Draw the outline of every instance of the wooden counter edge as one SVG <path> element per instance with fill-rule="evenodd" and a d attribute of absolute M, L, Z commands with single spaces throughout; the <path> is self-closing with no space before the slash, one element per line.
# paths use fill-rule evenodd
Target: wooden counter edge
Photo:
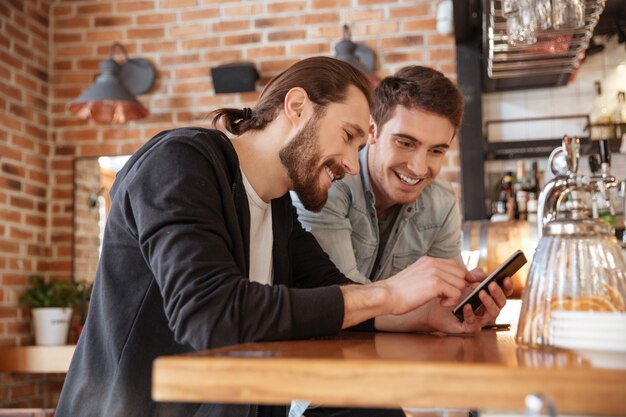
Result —
<path fill-rule="evenodd" d="M 306 399 L 316 403 L 330 406 L 467 408 L 485 410 L 524 411 L 524 396 L 531 393 L 541 393 L 549 396 L 556 403 L 560 414 L 626 415 L 626 403 L 623 399 L 626 388 L 626 371 L 589 368 L 550 369 L 542 368 L 519 368 L 477 364 L 441 363 L 423 363 L 411 361 L 389 361 L 379 363 L 363 360 L 296 359 L 203 357 L 199 356 L 179 357 L 159 357 L 153 365 L 153 400 L 158 401 L 287 404 L 294 399 Z"/>
<path fill-rule="evenodd" d="M 66 373 L 68 369 L 75 349 L 75 345 L 63 345 L 59 346 L 28 346 L 6 347 L 0 348 L 0 372 L 21 373 Z"/>

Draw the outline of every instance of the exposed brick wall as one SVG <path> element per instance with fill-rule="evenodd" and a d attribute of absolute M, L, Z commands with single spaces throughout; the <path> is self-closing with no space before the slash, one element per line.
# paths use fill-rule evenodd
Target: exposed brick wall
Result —
<path fill-rule="evenodd" d="M 25 286 L 29 275 L 35 273 L 46 273 L 51 266 L 48 262 L 50 251 L 47 236 L 47 212 L 50 195 L 48 194 L 51 144 L 48 132 L 49 119 L 48 106 L 49 81 L 48 28 L 49 0 L 36 1 L 4 1 L 0 3 L 0 234 L 0 345 L 22 344 L 30 341 L 28 319 L 23 311 L 18 308 L 18 298 Z"/>
<path fill-rule="evenodd" d="M 209 67 L 232 61 L 252 61 L 262 75 L 257 91 L 271 78 L 297 60 L 314 55 L 334 55 L 334 46 L 342 35 L 342 23 L 350 24 L 354 41 L 366 43 L 377 53 L 377 75 L 385 76 L 408 64 L 417 63 L 434 67 L 455 78 L 454 42 L 452 38 L 438 35 L 435 30 L 435 2 L 428 0 L 128 0 L 9 0 L 0 2 L 0 248 L 0 344 L 30 344 L 27 312 L 17 309 L 17 298 L 29 273 L 39 272 L 56 279 L 72 279 L 73 177 L 74 157 L 131 154 L 157 132 L 178 126 L 205 124 L 204 115 L 215 107 L 229 105 L 241 107 L 256 100 L 258 93 L 214 95 Z M 122 42 L 130 56 L 143 56 L 154 64 L 158 73 L 155 87 L 139 99 L 152 111 L 149 118 L 121 126 L 101 126 L 77 119 L 66 111 L 67 103 L 89 86 L 98 72 L 98 63 L 107 56 L 113 41 Z M 443 175 L 458 182 L 459 159 L 456 140 L 443 169 Z M 0 407 L 4 404 L 0 387 Z"/>
<path fill-rule="evenodd" d="M 29 311 L 18 308 L 18 299 L 26 284 L 28 276 L 35 273 L 46 275 L 54 266 L 48 262 L 51 251 L 48 235 L 48 203 L 51 196 L 48 192 L 51 148 L 49 129 L 48 97 L 50 84 L 49 69 L 51 62 L 49 58 L 49 0 L 35 0 L 25 1 L 12 0 L 0 2 L 0 346 L 33 343 L 29 331 Z M 18 375 L 0 374 L 0 407 L 49 407 L 55 404 L 64 377 L 57 375 Z"/>
<path fill-rule="evenodd" d="M 214 95 L 209 67 L 232 61 L 253 61 L 261 74 L 258 90 L 271 78 L 299 59 L 314 55 L 334 55 L 334 45 L 342 37 L 342 23 L 351 24 L 353 40 L 366 43 L 377 53 L 377 73 L 383 77 L 410 63 L 430 65 L 451 76 L 455 75 L 453 39 L 435 33 L 435 2 L 424 0 L 299 0 L 285 1 L 152 0 L 110 1 L 58 1 L 51 9 L 52 54 L 53 60 L 51 91 L 51 128 L 54 139 L 51 180 L 53 198 L 49 201 L 53 220 L 51 235 L 55 241 L 54 264 L 60 267 L 71 264 L 72 209 L 72 159 L 77 156 L 131 153 L 157 132 L 177 126 L 205 124 L 204 116 L 216 106 L 252 104 L 259 93 Z M 92 81 L 97 73 L 100 60 L 106 57 L 113 41 L 122 42 L 131 57 L 138 55 L 151 60 L 158 72 L 156 84 L 150 92 L 139 99 L 152 111 L 149 118 L 118 127 L 104 127 L 78 120 L 66 111 L 67 102 L 79 95 Z M 455 142 L 444 167 L 444 174 L 454 181 L 458 179 L 459 160 Z M 65 278 L 71 271 L 58 268 L 54 273 Z"/>

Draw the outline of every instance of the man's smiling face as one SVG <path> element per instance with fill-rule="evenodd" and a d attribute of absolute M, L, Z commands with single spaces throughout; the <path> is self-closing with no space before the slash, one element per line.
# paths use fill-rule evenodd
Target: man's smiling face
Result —
<path fill-rule="evenodd" d="M 369 140 L 368 163 L 369 174 L 379 214 L 398 204 L 408 204 L 414 201 L 427 186 L 434 180 L 441 170 L 442 164 L 455 132 L 454 126 L 447 118 L 415 108 L 409 109 L 398 105 L 393 112 L 393 116 L 382 126 L 378 126 Z"/>
<path fill-rule="evenodd" d="M 359 172 L 358 152 L 366 143 L 369 115 L 369 106 L 365 97 L 356 87 L 350 86 L 347 92 L 346 101 L 342 103 L 330 103 L 321 116 L 317 114 L 311 117 L 300 131 L 282 148 L 279 154 L 281 162 L 288 172 L 291 182 L 291 189 L 295 191 L 305 208 L 312 211 L 320 211 L 326 202 L 329 189 L 334 181 L 339 180 L 347 174 L 355 174 Z"/>

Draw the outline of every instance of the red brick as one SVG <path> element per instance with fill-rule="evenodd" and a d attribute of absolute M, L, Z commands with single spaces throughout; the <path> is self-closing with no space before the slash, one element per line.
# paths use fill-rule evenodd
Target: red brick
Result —
<path fill-rule="evenodd" d="M 77 97 L 82 93 L 83 89 L 79 87 L 67 87 L 65 88 L 56 88 L 53 92 L 53 94 L 54 98 L 65 99 L 72 99 Z M 63 105 L 63 108 L 65 108 L 65 105 Z"/>
<path fill-rule="evenodd" d="M 63 47 L 56 47 L 55 53 L 57 57 L 74 57 L 89 56 L 93 55 L 93 48 L 90 46 L 65 46 Z"/>
<path fill-rule="evenodd" d="M 16 307 L 10 307 L 0 306 L 0 317 L 1 319 L 14 318 L 14 319 L 18 317 L 19 313 L 19 309 Z"/>
<path fill-rule="evenodd" d="M 2 81 L 1 83 L 0 81 L 0 94 L 5 96 L 6 97 L 12 98 L 18 101 L 21 101 L 23 96 L 21 91 L 20 90 L 20 89 L 14 87 Z"/>
<path fill-rule="evenodd" d="M 89 28 L 91 24 L 90 18 L 86 17 L 73 17 L 69 18 L 64 18 L 62 19 L 58 18 L 54 20 L 55 30 L 71 29 Z"/>
<path fill-rule="evenodd" d="M 26 77 L 20 76 L 22 75 L 15 74 L 14 78 L 17 85 L 27 89 L 31 91 L 36 91 L 37 89 L 37 82 L 34 81 Z"/>
<path fill-rule="evenodd" d="M 0 51 L 0 62 L 4 62 L 3 63 L 12 67 L 16 69 L 22 69 L 23 66 L 21 60 L 18 59 L 5 51 L 1 50 Z"/>
<path fill-rule="evenodd" d="M 387 53 L 383 55 L 383 59 L 385 63 L 395 63 L 406 62 L 407 64 L 412 63 L 418 63 L 422 62 L 423 58 L 423 51 L 413 51 L 415 52 L 405 53 L 400 52 L 392 53 Z"/>
<path fill-rule="evenodd" d="M 455 58 L 455 51 L 452 49 L 430 49 L 429 52 L 429 57 L 431 61 L 450 60 Z"/>
<path fill-rule="evenodd" d="M 2 155 L 3 161 L 5 158 L 10 159 L 17 161 L 21 161 L 22 159 L 22 152 L 9 147 L 5 146 L 0 143 L 0 155 Z M 4 129 L 2 131 L 6 132 Z M 2 125 L 1 121 L 0 125 Z"/>
<path fill-rule="evenodd" d="M 53 65 L 53 69 L 56 70 L 68 70 L 72 69 L 72 61 L 68 60 L 60 61 L 62 60 L 58 61 L 55 61 Z"/>
<path fill-rule="evenodd" d="M 266 73 L 282 72 L 292 65 L 299 61 L 296 59 L 286 59 L 282 60 L 263 62 L 260 64 L 260 68 L 261 72 Z"/>
<path fill-rule="evenodd" d="M 333 25 L 331 26 L 324 26 L 317 28 L 310 31 L 310 38 L 316 39 L 319 38 L 336 40 L 340 40 L 343 36 L 343 30 L 341 26 L 337 25 Z"/>
<path fill-rule="evenodd" d="M 388 50 L 396 48 L 415 47 L 419 47 L 423 46 L 423 36 L 405 36 L 394 38 L 386 38 L 380 40 L 380 47 L 384 50 Z"/>
<path fill-rule="evenodd" d="M 243 52 L 239 49 L 230 49 L 232 50 L 221 51 L 211 50 L 205 53 L 203 57 L 204 62 L 210 62 L 212 66 L 221 64 L 226 62 L 237 61 L 243 59 Z"/>
<path fill-rule="evenodd" d="M 61 133 L 64 140 L 71 141 L 92 141 L 98 139 L 98 130 L 92 129 L 81 129 L 83 130 L 67 131 Z"/>
<path fill-rule="evenodd" d="M 9 37 L 14 39 L 25 44 L 28 44 L 28 36 L 24 31 L 19 29 L 12 24 L 12 23 L 5 21 L 4 24 L 4 32 L 9 35 Z"/>
<path fill-rule="evenodd" d="M 312 8 L 315 9 L 333 8 L 350 7 L 352 4 L 351 0 L 312 0 Z"/>
<path fill-rule="evenodd" d="M 81 15 L 90 14 L 109 13 L 109 14 L 113 12 L 113 5 L 109 3 L 99 3 L 101 4 L 96 4 L 78 5 L 76 14 Z"/>
<path fill-rule="evenodd" d="M 31 230 L 26 230 L 13 227 L 9 227 L 9 236 L 11 239 L 26 240 L 32 241 L 34 237 L 33 231 Z"/>
<path fill-rule="evenodd" d="M 432 46 L 454 45 L 454 36 L 441 35 L 437 34 L 432 34 L 427 37 L 427 45 Z"/>
<path fill-rule="evenodd" d="M 306 8 L 306 1 L 292 1 L 290 2 L 285 2 L 273 3 L 267 4 L 267 10 L 269 14 L 300 11 L 304 11 Z"/>
<path fill-rule="evenodd" d="M 285 55 L 286 51 L 285 46 L 269 46 L 271 47 L 263 46 L 265 47 L 249 48 L 246 52 L 246 57 L 253 60 L 265 57 L 281 57 Z"/>
<path fill-rule="evenodd" d="M 188 35 L 192 35 L 209 34 L 208 27 L 207 25 L 186 25 L 169 29 L 170 36 L 179 37 L 187 36 Z"/>
<path fill-rule="evenodd" d="M 222 32 L 235 31 L 246 30 L 250 28 L 250 20 L 238 20 L 236 21 L 229 21 L 217 22 L 212 25 L 212 30 L 215 34 L 215 32 Z"/>
<path fill-rule="evenodd" d="M 200 56 L 196 52 L 192 54 L 178 54 L 170 56 L 160 56 L 160 65 L 166 67 L 174 65 L 183 64 L 195 63 L 200 62 Z"/>
<path fill-rule="evenodd" d="M 28 171 L 28 176 L 26 177 L 30 180 L 38 182 L 43 184 L 47 184 L 48 182 L 48 175 L 46 174 L 35 171 Z"/>
<path fill-rule="evenodd" d="M 11 143 L 23 150 L 25 150 L 34 151 L 35 149 L 34 142 L 29 138 L 17 134 L 13 134 L 11 138 Z"/>
<path fill-rule="evenodd" d="M 272 32 L 268 34 L 268 41 L 284 41 L 298 39 L 306 39 L 306 30 L 292 30 L 290 31 L 286 31 Z"/>
<path fill-rule="evenodd" d="M 325 42 L 323 43 L 311 43 L 291 44 L 289 47 L 289 55 L 328 55 L 335 52 L 331 47 L 330 43 Z"/>
<path fill-rule="evenodd" d="M 129 16 L 117 16 L 113 15 L 115 16 L 111 16 L 97 17 L 95 19 L 95 27 L 121 26 L 132 26 L 132 18 Z"/>
<path fill-rule="evenodd" d="M 138 25 L 152 25 L 157 24 L 159 25 L 167 23 L 171 23 L 176 21 L 176 15 L 173 13 L 167 13 L 165 14 L 154 14 L 138 16 L 137 21 Z"/>
<path fill-rule="evenodd" d="M 190 20 L 206 20 L 218 17 L 220 13 L 218 8 L 211 8 L 207 9 L 200 9 L 188 12 L 181 12 L 181 20 L 184 22 Z"/>
<path fill-rule="evenodd" d="M 212 83 L 208 81 L 193 81 L 195 82 L 182 83 L 178 83 L 173 86 L 172 91 L 175 94 L 186 94 L 198 92 L 199 93 L 204 93 L 212 91 L 213 87 Z"/>
<path fill-rule="evenodd" d="M 33 35 L 33 39 L 38 39 L 48 41 L 48 36 L 47 27 L 43 28 L 42 28 L 38 25 L 31 22 L 28 22 L 26 26 L 27 30 L 27 31 Z"/>
<path fill-rule="evenodd" d="M 393 7 L 389 8 L 389 17 L 393 19 L 402 18 L 413 18 L 421 16 L 425 17 L 434 15 L 433 11 L 431 10 L 431 6 L 436 3 L 426 4 L 418 5 L 411 7 Z"/>
<path fill-rule="evenodd" d="M 20 252 L 20 246 L 18 243 L 12 242 L 8 242 L 5 240 L 0 240 L 0 253 L 3 253 L 8 254 L 6 253 L 16 254 Z"/>
<path fill-rule="evenodd" d="M 285 17 L 281 17 L 261 18 L 255 19 L 254 24 L 256 28 L 265 28 L 286 27 L 290 27 L 296 25 L 300 25 L 302 22 L 300 16 L 287 16 Z"/>
<path fill-rule="evenodd" d="M 18 118 L 28 121 L 35 121 L 36 117 L 33 111 L 22 106 L 15 104 L 10 104 L 9 108 L 9 112 Z"/>
<path fill-rule="evenodd" d="M 237 16 L 246 17 L 252 16 L 259 15 L 263 12 L 261 4 L 254 4 L 250 5 L 245 5 L 224 7 L 223 12 L 225 17 L 233 17 Z"/>
<path fill-rule="evenodd" d="M 86 36 L 87 41 L 91 42 L 106 41 L 118 41 L 124 38 L 122 30 L 111 30 L 109 31 L 100 31 L 88 32 Z"/>
<path fill-rule="evenodd" d="M 210 70 L 206 65 L 201 67 L 182 68 L 175 70 L 175 79 L 196 78 L 204 78 L 210 75 Z"/>
<path fill-rule="evenodd" d="M 6 114 L 0 113 L 0 126 L 3 126 L 3 128 L 14 129 L 12 130 L 20 131 L 22 128 L 21 122 L 13 117 L 10 117 L 10 116 Z"/>
<path fill-rule="evenodd" d="M 436 30 L 436 19 L 430 18 L 425 19 L 417 19 L 406 21 L 402 23 L 402 31 L 407 31 L 428 30 Z"/>
<path fill-rule="evenodd" d="M 56 17 L 72 15 L 75 14 L 74 7 L 73 5 L 66 5 L 54 4 L 53 7 L 52 11 L 52 15 Z M 55 25 L 57 20 L 58 19 L 55 19 Z"/>
<path fill-rule="evenodd" d="M 146 39 L 159 38 L 163 38 L 165 34 L 165 30 L 162 28 L 153 28 L 151 29 L 132 29 L 128 30 L 128 38 L 133 39 Z"/>
<path fill-rule="evenodd" d="M 353 40 L 358 41 L 359 36 L 377 35 L 386 34 L 398 34 L 398 22 L 386 22 L 382 23 L 377 23 L 364 25 L 360 25 L 355 28 L 352 33 L 353 35 Z"/>
<path fill-rule="evenodd" d="M 141 52 L 146 53 L 146 52 L 150 53 L 159 52 L 157 53 L 171 52 L 175 52 L 177 49 L 176 41 L 164 41 L 160 41 L 152 42 L 143 42 L 141 45 Z"/>
<path fill-rule="evenodd" d="M 161 8 L 177 8 L 194 7 L 198 5 L 196 0 L 160 0 L 159 4 Z"/>
<path fill-rule="evenodd" d="M 121 128 L 111 128 L 103 131 L 102 136 L 103 140 L 108 141 L 115 140 L 119 140 L 136 139 L 141 137 L 141 133 L 139 129 Z"/>
<path fill-rule="evenodd" d="M 303 17 L 303 23 L 307 25 L 317 24 L 322 23 L 335 23 L 339 24 L 340 20 L 340 17 L 338 13 L 323 13 L 319 14 L 308 14 Z"/>
<path fill-rule="evenodd" d="M 191 39 L 182 41 L 182 49 L 196 50 L 200 49 L 213 48 L 219 46 L 219 42 L 220 42 L 219 38 L 215 37 L 216 38 L 211 38 Z M 259 36 L 261 35 L 256 35 Z"/>
<path fill-rule="evenodd" d="M 117 1 L 115 5 L 116 7 L 116 11 L 122 13 L 134 12 L 138 11 L 155 10 L 155 1 L 135 1 L 125 2 Z"/>

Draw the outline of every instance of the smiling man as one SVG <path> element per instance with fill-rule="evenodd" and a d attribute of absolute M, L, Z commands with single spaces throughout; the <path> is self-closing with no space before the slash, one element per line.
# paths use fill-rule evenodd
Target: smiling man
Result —
<path fill-rule="evenodd" d="M 368 146 L 360 152 L 360 175 L 347 177 L 333 185 L 325 208 L 318 213 L 307 210 L 294 194 L 294 205 L 298 208 L 299 218 L 304 227 L 312 232 L 338 268 L 353 281 L 363 283 L 384 279 L 394 275 L 423 257 L 454 259 L 461 263 L 460 244 L 460 218 L 456 197 L 450 184 L 438 177 L 447 152 L 461 122 L 463 110 L 463 99 L 455 85 L 441 73 L 433 69 L 419 66 L 411 66 L 401 70 L 394 75 L 383 79 L 375 91 Z"/>

